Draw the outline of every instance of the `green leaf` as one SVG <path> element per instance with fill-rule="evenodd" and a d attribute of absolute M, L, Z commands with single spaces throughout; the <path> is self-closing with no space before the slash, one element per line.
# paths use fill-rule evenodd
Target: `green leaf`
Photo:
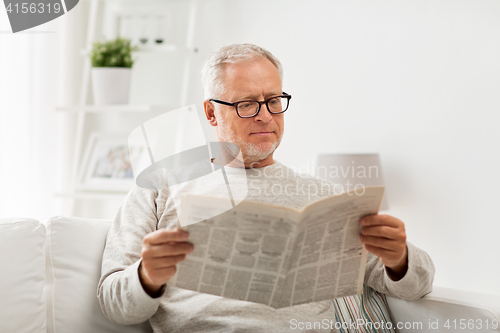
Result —
<path fill-rule="evenodd" d="M 125 38 L 117 37 L 116 39 L 107 41 L 95 41 L 89 56 L 93 67 L 120 67 L 131 68 L 134 62 L 132 59 L 131 53 L 137 50 L 138 46 L 131 46 L 131 41 Z"/>

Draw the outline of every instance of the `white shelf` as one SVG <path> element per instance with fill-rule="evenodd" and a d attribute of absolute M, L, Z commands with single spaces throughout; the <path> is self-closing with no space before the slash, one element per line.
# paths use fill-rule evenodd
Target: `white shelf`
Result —
<path fill-rule="evenodd" d="M 185 47 L 180 47 L 174 44 L 160 44 L 156 45 L 138 46 L 137 50 L 131 53 L 136 54 L 149 53 L 147 54 L 156 53 L 167 53 L 182 52 L 186 52 L 189 50 Z M 80 50 L 80 54 L 83 56 L 89 56 L 91 52 L 92 48 L 85 48 Z"/>
<path fill-rule="evenodd" d="M 55 197 L 64 198 L 76 199 L 80 199 L 89 200 L 87 199 L 101 200 L 114 199 L 119 200 L 124 199 L 128 192 L 77 192 L 73 193 L 69 192 L 55 192 L 54 195 Z"/>
<path fill-rule="evenodd" d="M 167 53 L 179 51 L 179 52 L 187 50 L 183 47 L 179 47 L 176 45 L 170 45 L 166 44 L 162 45 L 163 44 L 159 44 L 157 45 L 139 46 L 137 51 L 133 51 L 133 53 L 150 52 L 158 52 Z"/>
<path fill-rule="evenodd" d="M 56 107 L 56 111 L 69 112 L 95 113 L 124 112 L 167 112 L 181 107 L 180 106 L 154 105 L 85 105 L 81 106 L 77 105 L 73 105 L 71 106 L 62 106 Z"/>
<path fill-rule="evenodd" d="M 173 105 L 154 105 L 150 104 L 126 105 L 86 105 L 88 101 L 92 66 L 89 56 L 92 49 L 94 41 L 99 40 L 104 33 L 104 19 L 114 25 L 117 17 L 115 7 L 106 7 L 107 0 L 89 0 L 90 6 L 88 20 L 86 43 L 79 53 L 84 60 L 84 65 L 82 69 L 80 96 L 78 104 L 72 105 L 62 105 L 54 109 L 75 119 L 72 160 L 69 180 L 65 183 L 66 185 L 53 195 L 67 202 L 66 209 L 69 215 L 75 214 L 75 201 L 98 200 L 106 201 L 123 200 L 128 192 L 122 192 L 111 189 L 102 191 L 94 190 L 85 190 L 78 188 L 78 178 L 82 169 L 82 150 L 85 145 L 85 137 L 97 127 L 102 127 L 101 120 L 110 117 L 125 117 L 127 121 L 138 120 L 133 118 L 150 118 L 157 115 L 178 109 L 188 104 L 188 95 L 192 73 L 191 72 L 195 55 L 198 51 L 194 41 L 197 20 L 198 4 L 201 0 L 175 0 L 179 3 L 187 4 L 188 16 L 186 23 L 186 31 L 185 42 L 173 44 L 174 39 L 157 44 L 151 39 L 145 44 L 135 43 L 139 47 L 133 54 L 133 58 L 138 58 L 145 62 L 156 61 L 160 58 L 176 66 L 183 62 L 183 77 L 180 94 L 180 102 Z M 133 16 L 137 14 L 137 8 L 131 7 L 124 3 L 125 11 Z M 151 15 L 151 9 L 146 9 L 144 14 Z M 118 35 L 118 31 L 116 31 L 108 36 Z M 158 15 L 154 11 L 152 15 Z M 98 31 L 99 27 L 103 31 Z"/>

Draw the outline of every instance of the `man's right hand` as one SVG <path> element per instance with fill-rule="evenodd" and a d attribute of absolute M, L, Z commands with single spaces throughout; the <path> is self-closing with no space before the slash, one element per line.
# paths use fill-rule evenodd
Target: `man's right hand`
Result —
<path fill-rule="evenodd" d="M 179 229 L 169 230 L 161 229 L 146 235 L 143 239 L 142 251 L 141 252 L 142 261 L 139 267 L 139 278 L 144 289 L 150 296 L 155 297 L 160 289 L 176 272 L 176 264 L 184 260 L 187 253 L 193 252 L 194 247 L 192 243 L 187 242 L 188 236 L 187 232 Z"/>

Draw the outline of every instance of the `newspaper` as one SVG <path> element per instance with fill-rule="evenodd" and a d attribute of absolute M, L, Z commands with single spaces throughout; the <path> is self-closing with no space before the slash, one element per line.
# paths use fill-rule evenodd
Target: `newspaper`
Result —
<path fill-rule="evenodd" d="M 245 201 L 222 214 L 182 228 L 190 232 L 189 241 L 194 244 L 194 251 L 188 255 L 184 261 L 178 264 L 175 276 L 169 281 L 169 285 L 204 293 L 264 304 L 275 308 L 279 308 L 362 293 L 367 253 L 359 238 L 360 230 L 359 219 L 363 216 L 377 213 L 384 193 L 384 187 L 366 187 L 362 196 L 351 192 L 317 201 L 300 210 Z M 211 216 L 210 211 L 222 205 L 227 207 L 227 199 L 195 195 L 186 195 L 182 198 L 181 211 L 185 221 L 193 220 L 198 221 L 203 220 L 203 216 Z"/>

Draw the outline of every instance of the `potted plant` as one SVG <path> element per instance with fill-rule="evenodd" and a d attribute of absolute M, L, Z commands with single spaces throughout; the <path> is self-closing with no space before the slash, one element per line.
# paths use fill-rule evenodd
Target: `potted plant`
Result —
<path fill-rule="evenodd" d="M 129 99 L 129 95 L 131 75 L 131 69 L 134 63 L 131 53 L 138 47 L 132 47 L 130 40 L 118 37 L 116 39 L 103 42 L 94 42 L 90 56 L 92 67 L 92 79 L 94 103 L 98 105 L 115 104 L 127 104 Z"/>

